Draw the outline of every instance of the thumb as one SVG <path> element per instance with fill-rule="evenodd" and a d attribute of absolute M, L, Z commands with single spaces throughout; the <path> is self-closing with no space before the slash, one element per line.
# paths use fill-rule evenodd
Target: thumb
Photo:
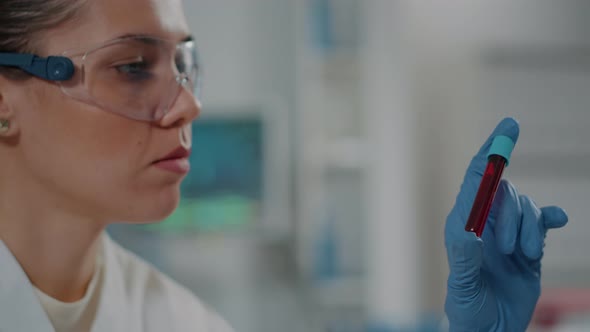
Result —
<path fill-rule="evenodd" d="M 445 303 L 445 312 L 450 322 L 457 326 L 470 326 L 474 318 L 472 315 L 478 312 L 478 308 L 485 307 L 486 296 L 482 289 L 483 285 L 481 277 L 481 267 L 483 263 L 483 242 L 474 233 L 462 231 L 457 239 L 447 239 L 447 250 L 450 272 L 447 284 L 447 293 Z"/>
<path fill-rule="evenodd" d="M 446 244 L 450 273 L 448 282 L 449 292 L 462 297 L 471 295 L 479 290 L 480 283 L 479 283 L 481 267 L 483 263 L 483 241 L 477 237 L 474 233 L 467 232 L 463 231 L 451 234 L 447 234 Z M 455 237 L 453 240 L 447 237 Z"/>

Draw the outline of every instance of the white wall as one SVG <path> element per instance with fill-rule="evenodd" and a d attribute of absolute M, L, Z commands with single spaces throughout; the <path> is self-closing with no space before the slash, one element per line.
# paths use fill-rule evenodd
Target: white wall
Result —
<path fill-rule="evenodd" d="M 590 167 L 589 133 L 590 119 L 590 62 L 585 55 L 590 45 L 590 2 L 578 0 L 475 1 L 461 0 L 457 1 L 408 1 L 405 16 L 410 18 L 407 27 L 413 37 L 417 73 L 414 91 L 420 115 L 418 126 L 424 131 L 421 142 L 423 171 L 421 204 L 425 206 L 421 219 L 427 223 L 422 238 L 441 230 L 439 224 L 450 208 L 468 160 L 498 120 L 505 116 L 514 116 L 521 121 L 521 135 L 506 176 L 514 182 L 523 194 L 528 194 L 541 205 L 556 204 L 565 207 L 570 216 L 570 223 L 565 229 L 549 233 L 544 264 L 544 284 L 548 286 L 588 286 L 590 263 L 588 259 L 590 226 L 586 221 L 589 190 L 587 171 Z M 425 248 L 441 260 L 432 262 L 430 288 L 435 294 L 444 288 L 443 282 L 446 271 L 445 257 L 434 250 L 442 248 L 441 238 L 431 237 L 436 246 Z M 499 53 L 504 57 L 502 61 L 493 60 Z"/>
<path fill-rule="evenodd" d="M 186 0 L 185 9 L 191 29 L 195 36 L 202 56 L 205 73 L 204 90 L 204 103 L 226 105 L 273 97 L 281 98 L 292 104 L 294 96 L 294 86 L 293 71 L 294 65 L 293 18 L 291 14 L 291 3 L 286 0 L 269 1 L 265 0 Z"/>
<path fill-rule="evenodd" d="M 447 271 L 442 232 L 446 216 L 452 205 L 468 162 L 498 121 L 505 116 L 515 116 L 521 121 L 522 135 L 506 175 L 526 194 L 530 195 L 540 204 L 560 204 L 570 213 L 571 221 L 569 227 L 549 234 L 544 265 L 544 283 L 551 286 L 588 285 L 590 242 L 584 240 L 590 233 L 590 225 L 585 222 L 587 201 L 589 195 L 587 171 L 590 167 L 590 133 L 587 129 L 590 125 L 590 62 L 582 51 L 590 44 L 590 4 L 586 1 L 480 1 L 460 0 L 456 1 L 396 1 L 397 10 L 371 16 L 368 23 L 369 39 L 381 36 L 384 47 L 372 50 L 387 54 L 389 60 L 380 67 L 391 75 L 390 67 L 395 65 L 400 53 L 405 55 L 404 85 L 398 85 L 392 77 L 386 87 L 379 85 L 380 73 L 377 69 L 368 95 L 373 107 L 395 109 L 400 101 L 387 103 L 387 96 L 374 94 L 380 89 L 391 96 L 404 96 L 407 109 L 414 118 L 405 124 L 416 131 L 407 143 L 416 153 L 416 199 L 418 229 L 420 286 L 423 290 L 420 305 L 441 311 L 444 296 Z M 396 269 L 408 277 L 402 258 L 395 255 L 396 243 L 378 250 L 391 253 L 390 261 L 401 263 L 388 268 L 379 268 L 369 273 L 380 273 L 382 279 Z M 375 295 L 368 306 L 386 306 L 372 312 L 403 312 L 395 300 L 381 301 L 387 295 Z M 558 64 L 533 65 L 539 58 L 547 57 L 547 50 L 562 53 L 562 58 L 551 59 Z M 511 65 L 493 63 L 489 60 L 500 52 L 507 54 Z M 391 2 L 376 0 L 368 3 L 377 8 L 386 8 Z M 369 57 L 377 67 L 385 57 L 369 53 Z M 394 141 L 392 135 L 391 148 L 397 151 L 405 151 Z M 391 40 L 401 35 L 405 38 L 392 45 Z M 572 68 L 572 58 L 580 63 Z M 409 290 L 416 286 L 413 282 L 408 282 Z M 385 283 L 379 288 L 391 291 Z M 391 211 L 392 222 L 399 222 Z M 379 264 L 386 264 L 388 259 L 382 259 Z M 379 275 L 372 281 L 379 282 Z"/>

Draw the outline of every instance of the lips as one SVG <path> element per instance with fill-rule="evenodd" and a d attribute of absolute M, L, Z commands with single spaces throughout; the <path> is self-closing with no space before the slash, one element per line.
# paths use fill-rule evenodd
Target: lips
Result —
<path fill-rule="evenodd" d="M 156 163 L 159 162 L 167 160 L 184 158 L 188 158 L 190 156 L 191 152 L 191 151 L 186 149 L 183 147 L 178 147 L 163 158 L 156 160 Z"/>
<path fill-rule="evenodd" d="M 153 165 L 164 170 L 180 174 L 186 174 L 190 169 L 190 164 L 188 158 L 192 152 L 183 147 L 179 147 L 174 150 L 164 157 L 155 161 Z"/>

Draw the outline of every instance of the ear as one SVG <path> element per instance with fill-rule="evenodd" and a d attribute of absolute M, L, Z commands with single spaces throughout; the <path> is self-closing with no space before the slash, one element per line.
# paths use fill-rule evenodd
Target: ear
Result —
<path fill-rule="evenodd" d="M 10 86 L 8 85 L 12 83 L 0 74 L 0 139 L 7 137 L 15 137 L 18 133 L 18 123 L 16 120 L 15 112 L 13 107 L 10 102 L 10 98 L 8 98 L 10 93 Z"/>

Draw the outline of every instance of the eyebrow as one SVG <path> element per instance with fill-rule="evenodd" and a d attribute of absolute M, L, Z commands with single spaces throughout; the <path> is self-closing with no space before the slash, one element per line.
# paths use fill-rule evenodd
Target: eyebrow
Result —
<path fill-rule="evenodd" d="M 117 37 L 112 40 L 126 38 L 137 38 L 143 42 L 147 44 L 153 44 L 155 38 L 156 39 L 163 39 L 161 38 L 150 35 L 141 34 L 133 33 L 127 33 L 129 34 L 124 34 Z M 194 41 L 194 40 L 193 36 L 189 34 L 185 37 L 181 39 L 178 43 L 184 43 Z"/>

